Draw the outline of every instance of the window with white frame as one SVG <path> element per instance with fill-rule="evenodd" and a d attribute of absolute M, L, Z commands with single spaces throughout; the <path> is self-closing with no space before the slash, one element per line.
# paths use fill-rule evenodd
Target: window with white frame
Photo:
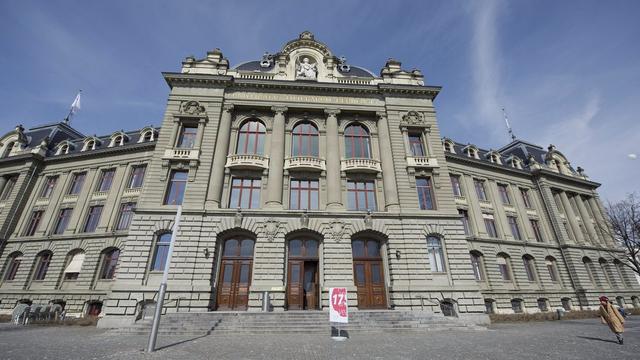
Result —
<path fill-rule="evenodd" d="M 436 236 L 427 236 L 427 247 L 429 256 L 429 260 L 432 272 L 445 272 L 445 265 L 444 254 L 441 239 Z"/>

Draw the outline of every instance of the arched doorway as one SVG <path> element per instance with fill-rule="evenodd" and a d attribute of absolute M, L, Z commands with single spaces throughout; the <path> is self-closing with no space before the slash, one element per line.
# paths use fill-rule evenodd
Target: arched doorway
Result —
<path fill-rule="evenodd" d="M 225 241 L 222 247 L 222 255 L 217 290 L 217 310 L 246 310 L 248 306 L 249 290 L 251 282 L 251 275 L 255 240 L 246 238 L 233 238 Z"/>
<path fill-rule="evenodd" d="M 287 292 L 287 308 L 290 310 L 314 310 L 319 309 L 320 302 L 319 297 L 319 291 L 318 250 L 319 242 L 314 239 L 293 239 L 289 241 L 288 251 Z"/>
<path fill-rule="evenodd" d="M 382 309 L 387 308 L 386 301 L 386 292 L 384 283 L 383 264 L 380 242 L 373 239 L 353 239 L 352 246 L 354 281 L 357 288 L 358 306 L 359 309 Z"/>

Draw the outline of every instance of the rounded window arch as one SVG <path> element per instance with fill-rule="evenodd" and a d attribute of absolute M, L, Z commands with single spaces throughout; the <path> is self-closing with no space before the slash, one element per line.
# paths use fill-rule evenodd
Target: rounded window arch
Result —
<path fill-rule="evenodd" d="M 445 260 L 443 246 L 442 242 L 441 237 L 433 235 L 429 235 L 426 240 L 427 242 L 427 248 L 429 259 L 430 264 L 430 268 L 432 272 L 445 272 Z"/>
<path fill-rule="evenodd" d="M 74 249 L 68 253 L 65 267 L 63 273 L 63 280 L 77 280 L 82 269 L 82 267 L 85 257 L 85 251 L 81 249 Z"/>
<path fill-rule="evenodd" d="M 266 126 L 260 121 L 253 119 L 244 122 L 240 127 L 238 135 L 238 141 L 236 149 L 236 154 L 247 154 L 262 155 L 264 152 L 264 147 L 266 132 Z"/>
<path fill-rule="evenodd" d="M 549 310 L 548 307 L 548 299 L 544 298 L 539 298 L 538 300 L 537 298 L 537 303 L 538 307 L 541 312 L 546 312 Z"/>
<path fill-rule="evenodd" d="M 502 252 L 497 254 L 497 261 L 498 269 L 501 275 L 502 280 L 507 281 L 512 281 L 512 278 L 509 263 L 510 258 L 508 254 Z"/>
<path fill-rule="evenodd" d="M 484 298 L 485 309 L 485 313 L 488 314 L 494 314 L 495 312 L 495 300 L 490 298 L 486 298 L 485 300 Z"/>
<path fill-rule="evenodd" d="M 100 271 L 99 279 L 104 280 L 110 280 L 114 278 L 117 265 L 120 253 L 120 249 L 113 247 L 112 248 L 108 248 L 102 251 Z"/>
<path fill-rule="evenodd" d="M 359 238 L 352 241 L 352 250 L 353 258 L 372 259 L 381 259 L 381 242 L 376 239 L 371 239 Z"/>
<path fill-rule="evenodd" d="M 524 311 L 524 304 L 523 300 L 518 298 L 515 298 L 511 300 L 511 306 L 514 313 L 523 313 Z"/>
<path fill-rule="evenodd" d="M 608 269 L 608 261 L 602 257 L 598 259 L 598 260 L 601 270 L 601 274 L 604 280 L 604 284 L 603 285 L 607 286 L 611 286 L 611 281 Z"/>
<path fill-rule="evenodd" d="M 525 254 L 522 256 L 523 264 L 527 277 L 528 281 L 532 282 L 537 280 L 537 275 L 535 265 L 535 260 L 533 256 L 529 254 Z"/>
<path fill-rule="evenodd" d="M 559 281 L 559 276 L 556 259 L 552 256 L 547 256 L 545 259 L 545 264 L 547 268 L 551 281 L 555 283 Z"/>
<path fill-rule="evenodd" d="M 345 152 L 346 158 L 371 158 L 371 152 L 370 135 L 368 129 L 363 125 L 358 123 L 354 123 L 347 126 L 344 131 L 345 143 Z"/>
<path fill-rule="evenodd" d="M 163 271 L 167 260 L 168 252 L 171 240 L 171 232 L 162 232 L 157 234 L 155 247 L 152 261 L 151 266 L 151 271 Z"/>
<path fill-rule="evenodd" d="M 585 256 L 582 259 L 583 265 L 584 263 L 585 270 L 591 283 L 595 285 L 595 277 L 593 271 L 593 264 L 592 260 L 589 257 Z"/>
<path fill-rule="evenodd" d="M 223 257 L 228 258 L 252 258 L 255 244 L 255 240 L 250 238 L 238 237 L 234 237 L 224 241 L 223 248 Z"/>
<path fill-rule="evenodd" d="M 312 156 L 316 157 L 319 156 L 319 132 L 315 125 L 307 121 L 298 123 L 293 129 L 292 134 L 292 147 L 291 152 L 292 156 Z"/>
<path fill-rule="evenodd" d="M 6 281 L 10 281 L 14 280 L 18 271 L 23 258 L 23 252 L 15 251 L 8 256 L 5 268 L 3 279 Z"/>
<path fill-rule="evenodd" d="M 479 281 L 484 281 L 486 277 L 484 270 L 484 265 L 483 254 L 479 251 L 473 249 L 470 253 L 470 259 L 475 279 Z"/>
<path fill-rule="evenodd" d="M 37 255 L 36 258 L 34 273 L 33 280 L 38 280 L 36 281 L 44 280 L 46 276 L 53 254 L 50 250 L 44 250 Z"/>
<path fill-rule="evenodd" d="M 288 245 L 289 243 L 288 250 L 289 258 L 296 258 L 300 257 L 305 258 L 318 258 L 319 241 L 315 239 L 311 238 L 296 238 L 289 240 Z"/>

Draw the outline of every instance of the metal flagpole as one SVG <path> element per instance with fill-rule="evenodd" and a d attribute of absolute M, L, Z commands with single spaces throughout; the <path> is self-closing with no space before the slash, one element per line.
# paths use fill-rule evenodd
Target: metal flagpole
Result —
<path fill-rule="evenodd" d="M 147 352 L 153 352 L 155 348 L 162 310 L 167 286 L 168 274 L 175 242 L 180 222 L 182 210 L 182 206 L 179 204 L 175 219 L 170 243 L 165 264 L 163 275 L 158 294 L 158 299 L 155 311 L 150 335 L 147 348 Z"/>
<path fill-rule="evenodd" d="M 516 136 L 515 136 L 508 120 L 508 118 L 504 107 L 503 106 L 502 111 L 503 115 L 506 125 L 508 132 L 513 141 L 517 140 L 516 139 Z"/>

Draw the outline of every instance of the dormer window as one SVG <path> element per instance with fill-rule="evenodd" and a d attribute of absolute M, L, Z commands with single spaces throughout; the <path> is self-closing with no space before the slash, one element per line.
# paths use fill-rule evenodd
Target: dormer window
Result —
<path fill-rule="evenodd" d="M 95 150 L 97 146 L 98 145 L 96 140 L 94 139 L 88 139 L 90 140 L 86 140 L 81 151 Z"/>
<path fill-rule="evenodd" d="M 55 155 L 64 155 L 68 154 L 71 148 L 72 147 L 68 144 L 70 143 L 64 143 L 60 145 L 59 145 L 56 151 Z"/>
<path fill-rule="evenodd" d="M 148 142 L 156 140 L 155 139 L 156 133 L 154 129 L 150 127 L 145 127 L 145 128 L 141 130 L 139 140 L 138 138 L 138 143 Z"/>
<path fill-rule="evenodd" d="M 493 163 L 498 164 L 502 164 L 502 163 L 501 159 L 499 155 L 495 153 L 491 153 L 489 156 L 489 160 Z"/>
<path fill-rule="evenodd" d="M 522 169 L 522 164 L 521 160 L 520 160 L 516 158 L 512 158 L 510 161 L 510 166 L 517 169 Z"/>
<path fill-rule="evenodd" d="M 447 141 L 445 141 L 444 144 L 444 151 L 450 153 L 454 153 L 455 155 L 455 150 L 453 144 L 451 142 Z"/>
<path fill-rule="evenodd" d="M 475 159 L 479 159 L 478 151 L 476 148 L 472 147 L 468 147 L 466 151 L 468 157 L 474 158 Z"/>
<path fill-rule="evenodd" d="M 108 146 L 109 147 L 123 146 L 124 144 L 128 139 L 124 133 L 120 132 L 119 132 L 112 135 L 110 142 Z"/>

